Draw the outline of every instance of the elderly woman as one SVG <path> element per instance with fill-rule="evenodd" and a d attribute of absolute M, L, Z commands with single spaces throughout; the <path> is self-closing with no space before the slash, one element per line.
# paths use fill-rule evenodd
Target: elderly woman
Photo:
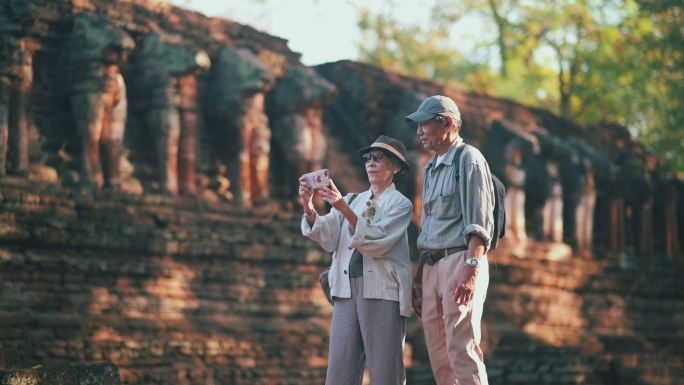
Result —
<path fill-rule="evenodd" d="M 375 142 L 358 152 L 364 163 L 370 186 L 369 190 L 343 198 L 331 179 L 328 187 L 322 187 L 316 190 L 333 207 L 328 214 L 321 216 L 314 209 L 312 203 L 313 189 L 300 177 L 299 196 L 305 212 L 301 226 L 303 235 L 318 242 L 326 250 L 333 253 L 329 276 L 333 306 L 332 327 L 326 385 L 361 385 L 366 357 L 372 384 L 405 384 L 405 371 L 403 360 L 403 347 L 405 335 L 405 320 L 411 313 L 411 268 L 409 256 L 407 229 L 412 217 L 412 202 L 396 190 L 393 182 L 397 175 L 408 169 L 405 147 L 399 140 L 381 135 Z"/>

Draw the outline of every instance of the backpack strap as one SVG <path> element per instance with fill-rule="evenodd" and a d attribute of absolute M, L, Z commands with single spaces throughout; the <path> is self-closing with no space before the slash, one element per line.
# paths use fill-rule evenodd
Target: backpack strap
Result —
<path fill-rule="evenodd" d="M 345 202 L 349 205 L 358 197 L 359 193 L 351 193 L 351 194 L 348 201 Z M 342 222 L 343 224 L 346 219 L 343 215 L 342 217 Z M 341 229 L 340 231 L 342 231 L 342 226 Z"/>
<path fill-rule="evenodd" d="M 462 154 L 464 150 L 468 145 L 464 143 L 463 145 L 456 149 L 456 151 L 452 160 L 452 163 L 454 163 L 456 168 L 455 173 L 455 178 L 457 182 L 460 182 L 460 159 Z"/>
<path fill-rule="evenodd" d="M 454 156 L 452 160 L 452 164 L 454 164 L 455 168 L 455 179 L 457 184 L 456 188 L 461 189 L 460 180 L 460 170 L 461 156 L 463 152 L 467 145 L 467 144 L 463 143 L 460 147 L 456 149 Z M 461 209 L 462 213 L 465 213 L 465 207 L 463 207 L 465 203 L 465 197 L 459 192 L 459 197 L 461 205 Z"/>

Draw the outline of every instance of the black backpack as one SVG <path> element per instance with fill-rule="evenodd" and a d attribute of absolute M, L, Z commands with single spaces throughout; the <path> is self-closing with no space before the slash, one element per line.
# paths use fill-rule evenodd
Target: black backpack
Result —
<path fill-rule="evenodd" d="M 506 214 L 504 204 L 506 192 L 505 186 L 503 184 L 492 172 L 491 177 L 494 190 L 495 199 L 493 213 L 494 227 L 489 250 L 494 250 L 497 246 L 500 239 L 504 238 L 506 227 Z M 456 178 L 458 182 L 460 177 L 459 172 L 460 169 L 460 156 L 467 145 L 463 145 L 458 148 L 454 157 L 454 159 L 458 160 L 456 164 Z"/>

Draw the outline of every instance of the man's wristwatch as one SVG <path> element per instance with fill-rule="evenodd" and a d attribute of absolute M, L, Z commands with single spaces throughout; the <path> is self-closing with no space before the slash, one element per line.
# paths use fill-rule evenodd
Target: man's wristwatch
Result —
<path fill-rule="evenodd" d="M 480 261 L 478 259 L 474 258 L 469 258 L 465 260 L 465 264 L 472 267 L 477 267 L 480 265 Z"/>

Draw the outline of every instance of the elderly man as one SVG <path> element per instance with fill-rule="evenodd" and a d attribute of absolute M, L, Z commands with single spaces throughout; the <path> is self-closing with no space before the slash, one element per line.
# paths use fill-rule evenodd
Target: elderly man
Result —
<path fill-rule="evenodd" d="M 433 372 L 438 385 L 453 385 L 488 384 L 480 343 L 481 335 L 480 323 L 489 280 L 487 256 L 494 228 L 493 208 L 495 202 L 494 189 L 488 164 L 478 149 L 464 143 L 459 134 L 462 121 L 457 105 L 448 97 L 437 95 L 425 99 L 414 113 L 407 116 L 405 120 L 417 123 L 417 133 L 424 148 L 433 151 L 435 155 L 425 168 L 422 191 L 422 222 L 417 244 L 421 256 L 414 283 L 414 309 L 421 319 Z"/>

